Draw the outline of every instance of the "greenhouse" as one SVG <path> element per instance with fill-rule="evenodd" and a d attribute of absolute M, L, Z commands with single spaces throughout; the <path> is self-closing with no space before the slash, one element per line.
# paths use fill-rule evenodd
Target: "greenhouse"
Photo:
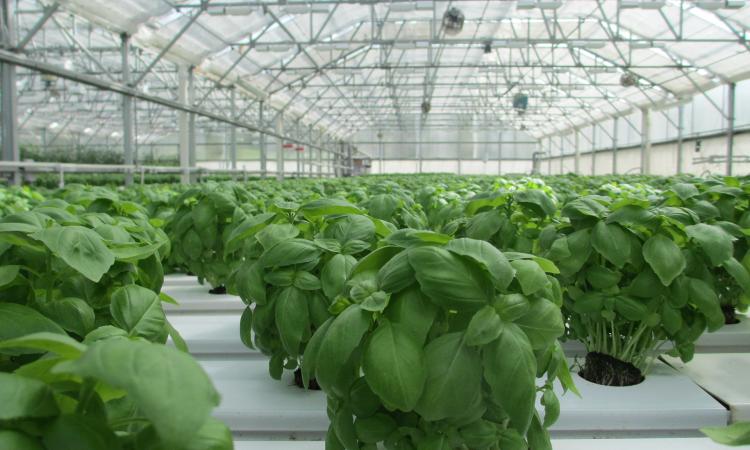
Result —
<path fill-rule="evenodd" d="M 750 446 L 750 1 L 730 0 L 0 0 L 0 450 L 715 450 Z"/>

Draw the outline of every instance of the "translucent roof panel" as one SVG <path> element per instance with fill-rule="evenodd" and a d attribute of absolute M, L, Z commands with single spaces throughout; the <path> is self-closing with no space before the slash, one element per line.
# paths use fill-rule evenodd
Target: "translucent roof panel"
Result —
<path fill-rule="evenodd" d="M 340 138 L 365 130 L 407 127 L 406 116 L 434 116 L 487 115 L 499 126 L 523 130 L 536 138 L 643 108 L 673 104 L 724 83 L 750 78 L 750 4 L 746 2 L 700 2 L 685 0 L 642 1 L 552 0 L 501 1 L 483 0 L 424 1 L 294 0 L 118 0 L 60 0 L 61 10 L 45 28 L 44 43 L 36 36 L 27 50 L 77 45 L 64 31 L 76 17 L 104 31 L 89 33 L 83 45 L 102 49 L 92 54 L 116 79 L 119 75 L 118 34 L 127 33 L 142 53 L 137 55 L 141 71 L 166 49 L 163 60 L 146 79 L 150 87 L 173 95 L 177 80 L 174 64 L 193 66 L 203 81 L 199 84 L 208 107 L 223 108 L 226 95 L 215 92 L 233 86 L 238 87 L 249 111 L 261 100 L 293 121 L 326 129 Z M 42 13 L 40 0 L 19 0 L 20 9 L 40 12 L 19 17 L 20 35 L 32 28 Z M 462 17 L 463 26 L 456 32 L 444 26 L 444 15 L 450 9 Z M 521 94 L 528 97 L 528 107 L 522 113 L 513 107 L 513 97 Z M 74 62 L 81 71 L 102 72 L 96 62 Z M 41 57 L 53 60 L 51 52 Z"/>

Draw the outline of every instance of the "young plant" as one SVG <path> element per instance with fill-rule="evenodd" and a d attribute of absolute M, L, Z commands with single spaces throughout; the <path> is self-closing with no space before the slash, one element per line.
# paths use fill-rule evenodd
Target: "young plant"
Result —
<path fill-rule="evenodd" d="M 212 293 L 220 294 L 225 292 L 225 286 L 229 276 L 236 267 L 240 257 L 229 253 L 224 247 L 224 242 L 237 225 L 246 219 L 248 215 L 256 212 L 260 206 L 252 195 L 236 183 L 205 183 L 188 190 L 176 199 L 176 210 L 174 216 L 167 226 L 167 232 L 171 240 L 175 245 L 169 261 L 172 266 L 197 275 L 201 284 L 205 280 L 212 286 Z"/>
<path fill-rule="evenodd" d="M 558 339 L 564 332 L 558 285 L 530 255 L 514 254 L 511 260 L 487 242 L 465 238 L 452 240 L 449 236 L 423 231 L 399 230 L 384 239 L 384 245 L 357 262 L 343 291 L 346 307 L 320 327 L 309 342 L 303 358 L 302 375 L 306 383 L 314 376 L 328 397 L 328 413 L 332 423 L 325 442 L 328 449 L 526 449 L 551 449 L 546 428 L 557 420 L 560 405 L 552 389 L 553 381 L 559 377 L 566 389 L 575 389 Z M 540 397 L 546 411 L 541 418 L 535 407 Z"/>
<path fill-rule="evenodd" d="M 717 226 L 700 223 L 695 213 L 686 208 L 645 206 L 639 198 L 629 202 L 621 199 L 613 205 L 607 197 L 589 196 L 570 201 L 561 211 L 570 223 L 560 224 L 557 236 L 541 244 L 544 256 L 556 262 L 561 272 L 560 278 L 564 289 L 569 336 L 584 343 L 588 352 L 581 375 L 590 381 L 608 385 L 627 385 L 639 383 L 662 347 L 670 341 L 673 346 L 672 353 L 686 361 L 692 359 L 695 342 L 705 330 L 714 331 L 723 325 L 724 321 L 716 291 L 716 280 L 711 269 L 722 267 L 734 275 L 741 284 L 749 286 L 750 277 L 740 263 L 732 257 L 732 237 Z"/>
<path fill-rule="evenodd" d="M 0 448 L 18 450 L 50 450 L 67 449 L 122 450 L 168 449 L 183 450 L 229 450 L 233 448 L 231 433 L 225 425 L 210 417 L 210 413 L 219 402 L 219 396 L 204 371 L 190 356 L 178 350 L 139 339 L 128 339 L 125 331 L 106 326 L 93 330 L 82 343 L 69 337 L 52 322 L 42 316 L 15 316 L 17 328 L 33 329 L 43 328 L 49 331 L 22 334 L 12 339 L 0 339 L 0 355 L 23 359 L 27 362 L 12 372 L 0 371 Z"/>
<path fill-rule="evenodd" d="M 229 248 L 243 246 L 244 260 L 232 276 L 231 291 L 237 293 L 247 305 L 241 321 L 241 336 L 244 343 L 251 348 L 256 347 L 270 357 L 269 370 L 273 378 L 280 379 L 284 369 L 296 370 L 312 333 L 331 316 L 329 310 L 344 286 L 344 281 L 359 257 L 373 247 L 377 236 L 376 223 L 383 227 L 381 223 L 364 215 L 360 209 L 344 201 L 330 199 L 310 202 L 300 207 L 256 216 L 247 220 L 236 229 L 226 243 Z M 296 371 L 296 383 L 302 385 L 300 374 Z"/>

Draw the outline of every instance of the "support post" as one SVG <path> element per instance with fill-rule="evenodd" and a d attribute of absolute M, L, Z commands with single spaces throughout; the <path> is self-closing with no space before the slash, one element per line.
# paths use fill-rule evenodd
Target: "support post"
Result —
<path fill-rule="evenodd" d="M 17 102 L 16 73 L 16 67 L 8 63 L 0 63 L 0 87 L 2 94 L 2 160 L 16 162 L 20 161 L 20 152 L 18 144 L 18 125 Z M 12 8 L 15 2 L 11 0 L 2 0 L 1 24 L 2 30 L 2 44 L 8 48 L 15 47 L 14 13 Z M 21 173 L 18 167 L 13 169 L 12 182 L 17 185 L 21 183 Z"/>
<path fill-rule="evenodd" d="M 277 180 L 280 181 L 284 180 L 284 139 L 280 137 L 278 142 L 277 155 Z M 283 136 L 283 115 L 279 114 L 276 118 L 275 122 L 276 131 L 279 136 Z"/>
<path fill-rule="evenodd" d="M 726 172 L 728 176 L 733 176 L 734 137 L 735 129 L 735 123 L 736 83 L 733 82 L 728 85 L 728 103 L 727 126 L 727 161 Z"/>
<path fill-rule="evenodd" d="M 619 117 L 616 116 L 613 121 L 613 133 L 612 164 L 612 173 L 617 175 L 618 171 L 618 166 L 617 161 L 618 155 L 617 155 L 619 143 Z"/>
<path fill-rule="evenodd" d="M 596 175 L 596 133 L 597 129 L 596 128 L 596 124 L 592 124 L 592 137 L 591 142 L 592 146 L 591 153 L 591 176 Z"/>
<path fill-rule="evenodd" d="M 237 130 L 235 126 L 230 124 L 230 157 L 231 169 L 237 169 Z M 232 86 L 230 97 L 231 104 L 230 107 L 230 112 L 232 119 L 236 119 L 236 88 Z"/>
<path fill-rule="evenodd" d="M 422 159 L 421 136 L 421 118 L 418 118 L 415 123 L 416 123 L 416 127 L 417 145 L 416 150 L 418 161 L 418 173 L 422 173 L 423 164 L 422 163 Z M 460 154 L 459 157 L 460 160 Z"/>
<path fill-rule="evenodd" d="M 684 145 L 684 105 L 680 104 L 678 107 L 678 113 L 677 136 L 677 163 L 676 174 L 680 175 L 683 171 Z"/>
<path fill-rule="evenodd" d="M 547 161 L 547 173 L 548 175 L 552 175 L 552 142 L 553 140 L 551 135 L 549 138 L 548 136 L 547 154 L 548 152 Z"/>
<path fill-rule="evenodd" d="M 564 138 L 562 134 L 560 136 L 560 147 L 559 145 L 560 159 L 559 163 L 560 169 L 560 175 L 564 175 Z"/>
<path fill-rule="evenodd" d="M 133 99 L 126 95 L 122 95 L 123 144 L 124 165 L 134 165 L 134 153 L 133 112 Z M 129 61 L 130 49 L 130 36 L 124 33 L 121 36 L 121 53 L 122 75 L 123 84 L 130 87 L 130 65 Z M 125 184 L 130 186 L 133 182 L 133 173 L 130 171 L 125 171 Z"/>
<path fill-rule="evenodd" d="M 322 138 L 318 140 L 319 149 L 318 147 L 318 177 L 321 178 L 323 177 L 323 152 L 324 142 Z"/>
<path fill-rule="evenodd" d="M 260 169 L 262 178 L 266 178 L 267 174 L 267 157 L 266 138 L 266 134 L 262 131 L 259 132 L 260 162 Z M 258 127 L 261 131 L 265 129 L 264 120 L 264 101 L 259 101 L 259 122 Z"/>
<path fill-rule="evenodd" d="M 353 150 L 354 150 L 353 144 L 349 143 L 347 145 L 347 157 L 348 163 L 347 161 L 348 169 L 348 176 L 353 176 L 354 174 L 353 154 Z"/>
<path fill-rule="evenodd" d="M 503 133 L 501 132 L 499 133 L 498 144 L 498 160 L 497 165 L 498 171 L 498 175 L 502 175 L 502 151 L 503 137 Z"/>
<path fill-rule="evenodd" d="M 189 166 L 193 168 L 197 167 L 196 148 L 196 127 L 195 125 L 196 117 L 195 113 L 190 112 L 188 118 L 188 154 Z M 190 65 L 187 75 L 187 100 L 189 105 L 193 107 L 195 100 L 195 78 L 194 67 Z M 190 181 L 193 182 L 200 179 L 200 172 L 197 172 L 194 176 L 191 172 Z"/>
<path fill-rule="evenodd" d="M 577 128 L 572 131 L 575 133 L 575 140 L 574 140 L 576 148 L 575 159 L 573 162 L 573 167 L 577 176 L 581 174 L 581 131 Z"/>
<path fill-rule="evenodd" d="M 179 158 L 181 171 L 181 181 L 184 185 L 190 182 L 189 136 L 188 127 L 188 113 L 185 111 L 178 111 L 179 154 Z M 178 99 L 180 103 L 186 104 L 188 96 L 188 75 L 189 67 L 179 66 L 178 71 Z"/>
<path fill-rule="evenodd" d="M 647 108 L 641 108 L 642 116 L 642 122 L 641 131 L 642 137 L 640 158 L 641 160 L 640 174 L 650 174 L 651 170 L 650 166 L 651 152 L 651 140 L 650 136 L 651 124 L 651 111 Z"/>

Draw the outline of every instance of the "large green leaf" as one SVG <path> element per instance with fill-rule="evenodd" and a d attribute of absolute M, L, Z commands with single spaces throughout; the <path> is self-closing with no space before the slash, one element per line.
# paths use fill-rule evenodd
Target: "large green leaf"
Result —
<path fill-rule="evenodd" d="M 530 301 L 530 308 L 527 313 L 514 322 L 526 333 L 533 349 L 543 349 L 554 344 L 557 338 L 563 335 L 565 328 L 562 315 L 559 307 L 547 299 L 541 298 L 532 298 Z"/>
<path fill-rule="evenodd" d="M 448 243 L 445 248 L 454 253 L 470 258 L 482 266 L 488 271 L 496 289 L 503 291 L 509 286 L 515 275 L 515 271 L 505 256 L 496 248 L 487 242 L 473 239 L 462 238 L 460 239 L 455 239 Z"/>
<path fill-rule="evenodd" d="M 616 224 L 607 224 L 603 221 L 599 221 L 594 227 L 591 236 L 591 243 L 594 249 L 607 260 L 619 268 L 623 267 L 629 261 L 631 248 L 630 241 L 626 231 L 620 226 Z"/>
<path fill-rule="evenodd" d="M 46 332 L 63 335 L 67 333 L 57 324 L 37 311 L 29 307 L 12 303 L 0 302 L 0 341 L 18 338 L 27 335 L 35 333 Z M 1 350 L 0 353 L 16 355 L 18 354 L 39 353 L 37 350 L 25 350 L 12 348 Z"/>
<path fill-rule="evenodd" d="M 420 344 L 424 343 L 438 313 L 438 308 L 426 298 L 417 285 L 415 285 L 405 290 L 391 296 L 388 307 L 385 311 L 384 315 L 393 323 L 402 325 L 402 327 L 413 335 Z"/>
<path fill-rule="evenodd" d="M 396 293 L 408 287 L 414 283 L 415 272 L 409 261 L 409 252 L 401 252 L 392 258 L 378 271 L 377 278 L 379 287 L 384 291 L 390 293 Z"/>
<path fill-rule="evenodd" d="M 87 347 L 65 334 L 45 332 L 39 332 L 22 336 L 12 339 L 0 341 L 0 349 L 13 348 L 18 349 L 22 348 L 27 349 L 39 350 L 41 352 L 52 352 L 66 358 L 77 358 Z"/>
<path fill-rule="evenodd" d="M 701 279 L 693 278 L 688 278 L 688 285 L 689 299 L 706 317 L 709 331 L 715 331 L 722 327 L 725 321 L 716 292 L 711 286 Z"/>
<path fill-rule="evenodd" d="M 500 317 L 493 306 L 485 306 L 474 314 L 467 327 L 465 339 L 466 345 L 473 346 L 480 346 L 485 345 L 497 338 L 502 330 L 502 322 Z"/>
<path fill-rule="evenodd" d="M 41 443 L 35 438 L 21 432 L 12 430 L 0 430 L 0 448 L 16 450 L 45 450 Z"/>
<path fill-rule="evenodd" d="M 235 282 L 238 294 L 245 304 L 250 304 L 254 302 L 260 304 L 266 304 L 266 288 L 263 276 L 263 267 L 257 261 L 251 260 L 245 260 L 236 271 Z"/>
<path fill-rule="evenodd" d="M 45 427 L 42 438 L 46 448 L 50 450 L 67 450 L 71 449 L 82 450 L 119 450 L 121 446 L 116 435 L 109 427 L 104 418 L 91 415 L 64 414 L 56 418 Z"/>
<path fill-rule="evenodd" d="M 424 354 L 422 346 L 402 325 L 392 323 L 384 318 L 369 338 L 363 357 L 363 369 L 365 378 L 372 391 L 379 396 L 388 408 L 410 411 L 414 408 L 422 393 L 426 379 Z"/>
<path fill-rule="evenodd" d="M 218 233 L 218 218 L 217 213 L 210 198 L 206 197 L 199 201 L 193 208 L 191 213 L 193 222 L 193 229 L 197 232 L 201 239 L 205 248 L 213 248 L 216 242 L 221 237 L 217 235 Z"/>
<path fill-rule="evenodd" d="M 272 267 L 276 266 L 281 267 L 306 263 L 317 260 L 323 251 L 311 241 L 303 239 L 290 239 L 279 243 L 264 252 L 260 260 L 263 267 Z"/>
<path fill-rule="evenodd" d="M 325 295 L 331 300 L 335 299 L 342 291 L 346 281 L 356 263 L 356 259 L 349 255 L 336 254 L 324 265 L 321 274 L 321 279 L 322 289 Z"/>
<path fill-rule="evenodd" d="M 163 345 L 123 339 L 111 339 L 93 343 L 79 360 L 68 362 L 62 370 L 82 376 L 96 378 L 113 387 L 125 390 L 143 415 L 150 420 L 167 447 L 186 447 L 209 418 L 213 408 L 219 404 L 219 396 L 205 372 L 191 356 Z"/>
<path fill-rule="evenodd" d="M 289 355 L 295 357 L 300 354 L 302 340 L 306 333 L 309 333 L 310 321 L 307 303 L 306 294 L 298 288 L 292 287 L 287 287 L 282 290 L 276 298 L 275 318 L 279 335 L 283 346 Z"/>
<path fill-rule="evenodd" d="M 95 314 L 91 306 L 85 301 L 79 298 L 67 297 L 66 298 L 56 299 L 43 304 L 40 309 L 45 315 L 60 325 L 66 330 L 74 333 L 82 337 L 89 333 L 94 328 Z"/>
<path fill-rule="evenodd" d="M 515 269 L 515 273 L 521 287 L 522 292 L 526 295 L 530 295 L 538 291 L 543 289 L 548 285 L 549 281 L 545 272 L 536 261 L 523 259 L 511 261 L 511 266 Z"/>
<path fill-rule="evenodd" d="M 720 227 L 718 226 L 701 223 L 696 225 L 692 225 L 685 227 L 686 234 L 698 243 L 709 258 L 714 267 L 720 265 L 732 257 L 733 253 L 733 237 Z"/>
<path fill-rule="evenodd" d="M 657 275 L 664 286 L 670 285 L 673 280 L 682 273 L 686 266 L 686 261 L 679 247 L 669 238 L 661 234 L 657 234 L 648 239 L 643 246 L 643 257 Z"/>
<path fill-rule="evenodd" d="M 369 328 L 371 323 L 371 314 L 363 310 L 356 304 L 345 309 L 331 324 L 322 340 L 316 361 L 316 380 L 325 391 L 344 396 L 350 386 L 341 384 L 348 374 L 347 362 Z"/>
<path fill-rule="evenodd" d="M 40 231 L 30 235 L 35 239 L 41 241 L 55 254 L 61 258 L 71 267 L 94 282 L 98 282 L 115 262 L 115 256 L 106 246 L 101 236 L 93 230 L 79 226 L 59 226 Z"/>
<path fill-rule="evenodd" d="M 0 416 L 0 421 L 5 421 L 36 418 L 46 418 L 55 416 L 60 412 L 52 390 L 49 386 L 40 381 L 15 374 L 0 372 Z"/>
<path fill-rule="evenodd" d="M 491 280 L 478 267 L 445 249 L 429 246 L 409 249 L 409 261 L 414 269 L 422 291 L 434 302 L 440 306 L 463 309 L 467 308 L 478 309 L 489 302 L 493 290 Z"/>
<path fill-rule="evenodd" d="M 364 214 L 364 212 L 359 208 L 344 200 L 332 198 L 328 198 L 324 199 L 319 199 L 304 204 L 300 207 L 299 211 L 307 217 L 311 218 L 330 215 L 351 214 Z"/>
<path fill-rule="evenodd" d="M 159 296 L 152 291 L 137 285 L 128 285 L 113 291 L 110 310 L 116 325 L 129 332 L 130 336 L 139 336 L 155 342 L 162 341 L 166 338 L 166 319 Z"/>
<path fill-rule="evenodd" d="M 503 223 L 503 219 L 500 212 L 496 210 L 491 210 L 489 211 L 481 212 L 470 218 L 466 227 L 466 236 L 473 239 L 476 239 L 485 241 L 490 239 L 493 235 L 499 231 Z"/>
<path fill-rule="evenodd" d="M 488 345 L 483 352 L 484 379 L 490 387 L 493 397 L 510 417 L 511 424 L 520 434 L 525 434 L 529 427 L 535 410 L 536 387 L 535 382 L 537 365 L 531 344 L 523 330 L 514 324 L 504 324 L 499 338 Z"/>
<path fill-rule="evenodd" d="M 0 266 L 0 287 L 6 286 L 15 280 L 19 274 L 20 266 L 16 265 L 7 265 L 3 266 Z"/>
<path fill-rule="evenodd" d="M 514 200 L 520 204 L 530 209 L 540 216 L 550 216 L 554 215 L 556 208 L 554 203 L 550 197 L 543 191 L 535 189 L 529 189 L 531 190 L 516 191 L 513 195 Z"/>
<path fill-rule="evenodd" d="M 463 333 L 452 333 L 441 336 L 429 343 L 425 349 L 425 356 L 427 375 L 424 390 L 414 410 L 425 420 L 434 421 L 455 417 L 461 417 L 468 411 L 480 393 L 482 372 L 482 363 L 478 352 L 464 344 Z"/>

